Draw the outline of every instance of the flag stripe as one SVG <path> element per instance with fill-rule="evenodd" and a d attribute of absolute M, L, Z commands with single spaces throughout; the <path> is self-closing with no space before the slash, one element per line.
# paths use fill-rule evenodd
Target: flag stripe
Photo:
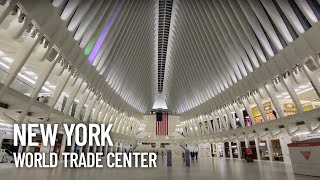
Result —
<path fill-rule="evenodd" d="M 168 119 L 168 114 L 167 112 L 163 112 L 162 115 L 162 121 L 157 121 L 156 119 L 156 135 L 168 135 L 169 133 L 169 128 L 168 130 L 169 126 L 168 128 L 169 124 Z"/>

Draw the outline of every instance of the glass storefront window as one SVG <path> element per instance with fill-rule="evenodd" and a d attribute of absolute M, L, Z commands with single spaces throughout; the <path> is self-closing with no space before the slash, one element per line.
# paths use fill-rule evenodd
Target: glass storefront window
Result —
<path fill-rule="evenodd" d="M 275 79 L 273 84 L 273 88 L 275 91 L 275 95 L 282 109 L 282 111 L 284 115 L 284 117 L 292 115 L 297 114 L 297 111 L 296 106 L 293 101 L 291 97 L 288 92 L 284 86 L 280 81 L 281 80 Z"/>
<path fill-rule="evenodd" d="M 302 84 L 295 88 L 297 92 L 298 97 L 300 101 L 304 112 L 312 110 L 320 107 L 320 103 L 319 98 L 314 89 L 310 82 Z"/>
<path fill-rule="evenodd" d="M 232 118 L 233 118 L 235 122 L 236 128 L 238 128 L 242 127 L 240 120 L 235 112 L 233 112 L 232 114 L 231 112 Z"/>
<path fill-rule="evenodd" d="M 252 121 L 249 116 L 246 110 L 243 110 L 243 114 L 245 125 L 245 126 L 250 127 L 248 126 L 252 126 Z"/>
<path fill-rule="evenodd" d="M 255 123 L 255 124 L 259 124 L 263 122 L 262 116 L 260 111 L 259 110 L 258 106 L 253 106 L 255 107 L 251 107 L 252 115 L 254 119 Z"/>
<path fill-rule="evenodd" d="M 271 101 L 268 101 L 263 103 L 263 107 L 267 117 L 268 121 L 274 120 L 277 119 L 278 116 L 275 110 L 275 109 L 272 104 Z"/>

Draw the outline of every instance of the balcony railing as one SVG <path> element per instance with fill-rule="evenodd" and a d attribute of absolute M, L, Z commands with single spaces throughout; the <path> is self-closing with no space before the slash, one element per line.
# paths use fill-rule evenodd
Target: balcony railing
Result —
<path fill-rule="evenodd" d="M 34 87 L 33 87 L 27 83 L 19 79 L 20 78 L 15 78 L 10 87 L 15 90 L 25 95 L 30 96 L 33 91 L 34 91 Z"/>
<path fill-rule="evenodd" d="M 1 68 L 0 69 L 0 82 L 3 83 L 4 83 L 5 78 L 6 78 L 9 73 L 5 70 Z"/>

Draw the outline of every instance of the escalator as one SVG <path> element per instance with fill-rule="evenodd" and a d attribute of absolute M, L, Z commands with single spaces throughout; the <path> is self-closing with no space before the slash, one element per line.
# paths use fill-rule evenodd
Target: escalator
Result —
<path fill-rule="evenodd" d="M 18 151 L 18 146 L 14 146 L 12 140 L 4 139 L 1 146 L 1 149 L 4 150 L 4 151 L 0 159 L 0 163 L 13 163 L 13 153 L 19 152 Z"/>

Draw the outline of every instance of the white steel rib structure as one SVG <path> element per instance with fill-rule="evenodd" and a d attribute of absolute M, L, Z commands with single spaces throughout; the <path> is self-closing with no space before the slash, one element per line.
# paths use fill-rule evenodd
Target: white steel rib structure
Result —
<path fill-rule="evenodd" d="M 269 154 L 273 151 L 270 144 L 272 139 L 280 139 L 284 161 L 290 161 L 286 145 L 292 141 L 292 137 L 309 134 L 318 137 L 320 133 L 319 109 L 320 105 L 320 23 L 320 0 L 314 0 L 0 0 L 0 118 L 3 123 L 84 123 L 113 124 L 113 139 L 116 143 L 116 147 L 80 147 L 82 152 L 119 151 L 126 146 L 128 150 L 133 150 L 143 143 L 172 143 L 182 149 L 185 145 L 214 144 L 221 144 L 225 157 L 230 147 L 229 158 L 235 158 L 231 146 L 241 151 L 241 141 L 248 148 L 250 141 L 257 146 L 262 141 L 267 141 Z M 157 136 L 154 103 L 159 99 L 166 105 L 169 116 L 168 133 L 163 136 Z M 60 152 L 66 150 L 62 139 Z M 256 155 L 258 159 L 263 159 L 263 155 Z M 257 154 L 261 153 L 257 147 Z"/>

